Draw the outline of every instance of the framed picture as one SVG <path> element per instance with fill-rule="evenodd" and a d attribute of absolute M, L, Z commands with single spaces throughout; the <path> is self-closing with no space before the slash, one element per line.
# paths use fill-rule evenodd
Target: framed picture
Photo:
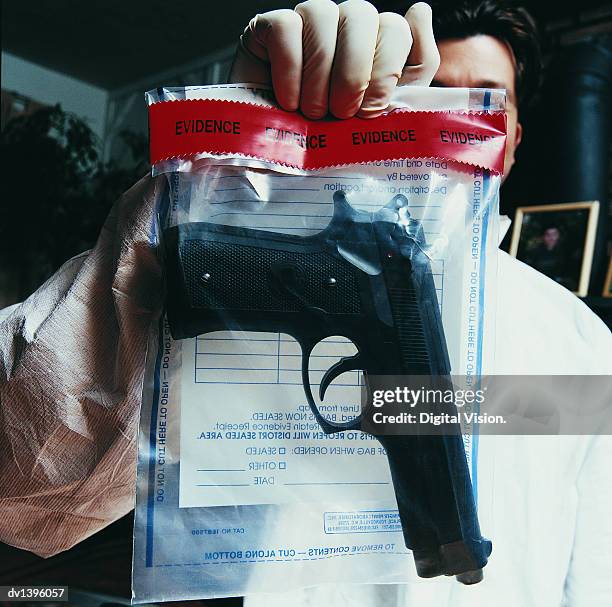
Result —
<path fill-rule="evenodd" d="M 609 264 L 604 284 L 603 293 L 602 292 L 603 297 L 612 298 L 612 256 L 609 261 Z"/>
<path fill-rule="evenodd" d="M 517 208 L 511 243 L 510 254 L 558 282 L 579 296 L 586 296 L 588 289 L 599 209 L 599 201 L 543 205 Z"/>

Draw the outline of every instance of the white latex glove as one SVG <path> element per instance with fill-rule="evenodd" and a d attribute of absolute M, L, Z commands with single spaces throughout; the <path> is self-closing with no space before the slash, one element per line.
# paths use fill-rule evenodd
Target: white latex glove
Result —
<path fill-rule="evenodd" d="M 394 13 L 379 13 L 373 5 L 363 0 L 348 0 L 338 5 L 330 0 L 309 0 L 296 6 L 295 10 L 285 9 L 276 10 L 254 17 L 249 23 L 241 37 L 229 78 L 230 82 L 248 82 L 272 85 L 278 102 L 283 109 L 291 111 L 299 109 L 309 118 L 322 118 L 329 112 L 338 118 L 361 117 L 376 117 L 387 108 L 393 90 L 399 84 L 429 85 L 439 66 L 439 55 L 433 34 L 431 9 L 428 4 L 421 2 L 414 4 L 403 17 Z"/>

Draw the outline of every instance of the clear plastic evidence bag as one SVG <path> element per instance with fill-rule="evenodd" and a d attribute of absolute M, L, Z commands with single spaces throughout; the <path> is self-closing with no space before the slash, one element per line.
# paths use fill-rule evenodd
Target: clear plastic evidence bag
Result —
<path fill-rule="evenodd" d="M 465 375 L 476 383 L 492 355 L 499 192 L 505 145 L 504 92 L 480 89 L 398 88 L 388 113 L 378 118 L 314 121 L 276 108 L 270 91 L 251 85 L 160 88 L 148 93 L 153 172 L 167 178 L 166 194 L 159 203 L 156 235 L 166 271 L 167 311 L 150 338 L 140 426 L 132 599 L 141 602 L 232 596 L 288 590 L 327 583 L 408 583 L 422 577 L 481 568 L 492 548 L 475 523 L 474 497 L 478 433 L 470 430 L 441 449 L 468 471 L 467 479 L 458 474 L 460 490 L 450 482 L 461 538 L 454 538 L 425 507 L 417 508 L 401 483 L 426 480 L 432 465 L 419 450 L 361 431 L 353 421 L 359 416 L 366 373 Z M 418 496 L 432 488 L 410 487 Z"/>

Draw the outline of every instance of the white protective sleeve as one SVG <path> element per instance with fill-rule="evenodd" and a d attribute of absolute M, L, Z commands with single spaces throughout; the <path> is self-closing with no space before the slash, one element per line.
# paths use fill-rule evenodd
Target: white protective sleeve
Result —
<path fill-rule="evenodd" d="M 161 271 L 151 244 L 154 204 L 161 182 L 146 176 L 121 197 L 110 213 L 94 249 L 71 260 L 21 305 L 14 307 L 0 327 L 0 541 L 46 557 L 67 549 L 129 512 L 134 504 L 137 430 L 148 333 L 161 308 Z"/>
<path fill-rule="evenodd" d="M 478 460 L 479 517 L 482 529 L 493 542 L 493 552 L 484 573 L 484 581 L 474 586 L 462 586 L 453 579 L 432 579 L 404 585 L 356 585 L 338 584 L 308 588 L 295 593 L 250 595 L 245 600 L 245 607 L 306 607 L 322 605 L 337 607 L 417 607 L 422 605 L 441 607 L 606 607 L 612 605 L 612 445 L 611 436 L 481 436 Z M 547 277 L 499 250 L 498 257 L 498 300 L 494 373 L 499 374 L 587 375 L 592 374 L 612 375 L 612 335 L 605 325 L 574 295 Z"/>

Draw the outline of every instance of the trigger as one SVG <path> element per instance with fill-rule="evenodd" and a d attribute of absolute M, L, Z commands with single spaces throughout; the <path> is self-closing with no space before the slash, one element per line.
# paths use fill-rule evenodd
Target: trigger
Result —
<path fill-rule="evenodd" d="M 363 368 L 362 363 L 362 355 L 359 353 L 350 357 L 344 357 L 334 364 L 324 375 L 321 381 L 319 389 L 319 394 L 320 400 L 323 400 L 327 388 L 338 376 L 346 372 Z"/>

